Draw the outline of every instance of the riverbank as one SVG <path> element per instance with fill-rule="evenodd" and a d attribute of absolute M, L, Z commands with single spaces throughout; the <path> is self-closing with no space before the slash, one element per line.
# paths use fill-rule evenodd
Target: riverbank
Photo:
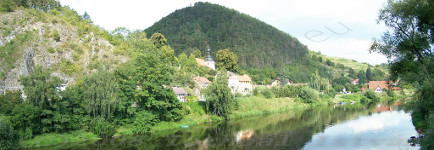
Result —
<path fill-rule="evenodd" d="M 267 115 L 277 113 L 288 112 L 305 109 L 317 106 L 324 106 L 330 104 L 333 100 L 344 101 L 356 101 L 361 106 L 360 99 L 364 97 L 362 93 L 358 94 L 339 95 L 333 99 L 329 98 L 323 98 L 319 103 L 311 104 L 304 103 L 301 99 L 295 98 L 273 98 L 267 99 L 261 96 L 239 97 L 238 100 L 238 104 L 235 109 L 229 117 L 229 119 L 237 119 L 249 117 Z M 189 102 L 183 104 L 187 114 L 180 121 L 174 122 L 160 122 L 151 128 L 151 132 L 154 132 L 164 134 L 168 132 L 176 132 L 181 126 L 186 127 L 207 123 L 214 123 L 226 120 L 222 117 L 206 114 L 205 107 L 205 102 Z M 80 130 L 67 133 L 58 134 L 54 133 L 39 135 L 31 139 L 19 143 L 21 147 L 27 148 L 30 147 L 37 147 L 62 144 L 66 143 L 77 142 L 94 141 L 99 140 L 98 136 L 91 133 Z M 126 125 L 118 127 L 114 137 L 128 135 L 135 135 L 131 125 Z"/>

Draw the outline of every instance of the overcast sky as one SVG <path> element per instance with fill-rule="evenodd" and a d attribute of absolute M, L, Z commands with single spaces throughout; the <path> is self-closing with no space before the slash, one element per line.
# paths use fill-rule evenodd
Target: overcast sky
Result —
<path fill-rule="evenodd" d="M 374 65 L 387 62 L 387 58 L 378 53 L 369 54 L 368 50 L 372 42 L 372 38 L 379 38 L 385 29 L 385 25 L 377 25 L 377 15 L 379 10 L 386 5 L 387 0 L 203 0 L 205 1 L 225 6 L 240 11 L 265 22 L 297 38 L 311 50 L 316 51 L 329 56 L 340 57 L 356 60 L 360 62 L 367 62 Z M 139 0 L 60 0 L 62 5 L 68 5 L 82 15 L 86 10 L 96 25 L 108 30 L 112 30 L 117 27 L 125 27 L 131 30 L 144 30 L 172 12 L 194 4 L 198 0 L 155 0 L 151 1 Z"/>

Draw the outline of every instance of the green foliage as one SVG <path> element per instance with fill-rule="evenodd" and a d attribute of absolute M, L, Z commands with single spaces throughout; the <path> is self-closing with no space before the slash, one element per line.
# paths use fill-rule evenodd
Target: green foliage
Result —
<path fill-rule="evenodd" d="M 192 51 L 191 54 L 194 54 L 192 55 L 196 56 L 196 58 L 202 58 L 202 52 L 198 49 L 196 49 Z"/>
<path fill-rule="evenodd" d="M 223 6 L 202 2 L 198 2 L 192 7 L 188 7 L 178 10 L 163 18 L 144 31 L 149 34 L 158 32 L 166 35 L 167 40 L 174 49 L 176 54 L 179 54 L 190 48 L 204 50 L 209 46 L 214 54 L 221 49 L 229 49 L 235 53 L 240 59 L 238 63 L 243 67 L 260 67 L 271 66 L 275 63 L 279 66 L 286 64 L 306 55 L 307 53 L 307 47 L 302 44 L 295 38 L 259 20 L 247 15 Z"/>
<path fill-rule="evenodd" d="M 57 29 L 55 29 L 55 31 L 54 29 L 51 35 L 51 36 L 53 39 L 54 40 L 57 42 L 61 41 L 60 40 L 60 36 Z"/>
<path fill-rule="evenodd" d="M 36 106 L 44 109 L 49 107 L 49 106 L 53 104 L 53 102 L 60 99 L 59 94 L 58 96 L 57 91 L 56 86 L 57 88 L 61 84 L 61 80 L 57 77 L 53 77 L 50 75 L 50 71 L 42 69 L 42 66 L 36 66 L 34 70 L 33 69 L 33 73 L 27 76 L 21 76 L 19 80 L 19 81 L 24 87 L 24 92 L 27 96 L 26 101 L 34 106 Z"/>
<path fill-rule="evenodd" d="M 318 91 L 315 90 L 311 88 L 307 87 L 305 87 L 301 88 L 301 90 L 300 97 L 305 101 L 303 102 L 310 103 L 314 103 L 319 102 L 319 95 Z"/>
<path fill-rule="evenodd" d="M 159 117 L 158 115 L 154 114 L 151 112 L 145 110 L 138 112 L 136 115 L 135 120 L 133 124 L 134 127 L 133 130 L 134 133 L 139 133 L 139 134 L 143 133 L 148 132 L 150 131 L 152 126 L 156 125 L 156 124 L 161 121 L 158 119 Z"/>
<path fill-rule="evenodd" d="M 12 12 L 14 8 L 13 1 L 11 0 L 0 0 L 0 12 Z"/>
<path fill-rule="evenodd" d="M 334 62 L 333 62 L 329 60 L 327 60 L 326 63 L 328 66 L 334 66 L 335 65 Z"/>
<path fill-rule="evenodd" d="M 220 50 L 218 51 L 216 56 L 217 58 L 217 62 L 216 67 L 222 69 L 228 70 L 229 71 L 236 72 L 238 71 L 238 67 L 237 60 L 238 62 L 238 57 L 235 53 L 231 52 L 230 53 L 228 49 L 224 49 L 226 50 Z"/>
<path fill-rule="evenodd" d="M 54 54 L 55 52 L 54 48 L 50 47 L 47 49 L 49 53 Z"/>
<path fill-rule="evenodd" d="M 23 102 L 20 96 L 21 92 L 19 91 L 14 91 L 10 92 L 6 92 L 6 93 L 4 96 L 2 92 L 0 95 L 0 114 L 8 115 L 10 116 L 13 109 L 18 106 Z"/>
<path fill-rule="evenodd" d="M 76 63 L 72 63 L 70 60 L 62 59 L 59 68 L 60 66 L 60 71 L 67 75 L 71 76 L 78 72 L 80 72 L 82 68 L 79 67 Z"/>
<path fill-rule="evenodd" d="M 95 117 L 97 118 L 92 119 L 90 123 L 89 124 L 89 131 L 99 136 L 100 137 L 110 137 L 114 135 L 116 131 L 114 125 L 113 125 L 109 122 L 104 119 L 105 118 L 99 117 Z"/>
<path fill-rule="evenodd" d="M 85 77 L 81 86 L 85 89 L 83 92 L 84 103 L 86 104 L 86 110 L 89 115 L 93 117 L 101 117 L 105 119 L 110 119 L 116 109 L 116 104 L 120 103 L 119 102 L 118 95 L 119 88 L 118 90 L 118 84 L 114 75 L 114 74 L 107 70 L 102 68 L 100 68 L 97 72 Z"/>
<path fill-rule="evenodd" d="M 376 94 L 372 89 L 367 89 L 364 95 L 369 99 L 373 100 L 374 101 L 379 101 L 379 98 Z"/>
<path fill-rule="evenodd" d="M 261 90 L 262 95 L 266 98 L 269 99 L 274 98 L 274 96 L 272 90 L 267 88 L 265 88 Z"/>
<path fill-rule="evenodd" d="M 153 34 L 152 35 L 150 38 L 150 40 L 153 44 L 154 45 L 158 48 L 160 48 L 165 45 L 167 44 L 167 40 L 163 34 L 157 32 Z"/>
<path fill-rule="evenodd" d="M 360 101 L 362 104 L 366 104 L 370 102 L 370 100 L 368 98 L 364 97 L 363 96 L 360 100 Z"/>
<path fill-rule="evenodd" d="M 2 72 L 9 72 L 12 68 L 16 67 L 15 64 L 17 60 L 21 57 L 24 51 L 20 49 L 23 49 L 31 46 L 28 45 L 34 41 L 35 41 L 35 32 L 26 31 L 25 33 L 16 35 L 16 38 L 7 43 L 2 47 L 0 47 L 1 48 L 0 53 L 0 65 L 4 67 Z"/>
<path fill-rule="evenodd" d="M 13 128 L 11 123 L 9 120 L 9 119 L 2 115 L 0 115 L 0 145 L 1 149 L 11 149 L 12 146 L 15 140 L 15 136 Z"/>
<path fill-rule="evenodd" d="M 42 111 L 40 108 L 33 106 L 28 103 L 24 103 L 18 107 L 15 107 L 12 111 L 13 116 L 11 117 L 11 121 L 13 125 L 14 131 L 15 129 L 20 140 L 21 139 L 30 139 L 34 134 L 38 134 L 41 133 L 42 124 L 40 118 L 39 118 Z"/>
<path fill-rule="evenodd" d="M 41 147 L 46 146 L 59 145 L 59 147 L 64 148 L 62 144 L 69 143 L 73 143 L 87 141 L 91 142 L 99 140 L 98 136 L 92 133 L 83 131 L 84 130 L 76 130 L 78 131 L 74 131 L 66 133 L 47 133 L 40 135 L 38 135 L 31 139 L 23 141 L 20 145 L 21 146 L 25 148 Z"/>
<path fill-rule="evenodd" d="M 205 89 L 206 101 L 206 110 L 213 115 L 222 116 L 226 118 L 231 114 L 233 105 L 235 104 L 235 100 L 234 96 L 231 92 L 231 89 L 227 86 L 228 84 L 228 79 L 225 70 L 219 70 L 217 74 L 217 80 L 212 83 Z"/>
<path fill-rule="evenodd" d="M 121 96 L 121 100 L 125 100 L 125 105 L 122 106 L 123 114 L 127 115 L 126 108 L 134 102 L 137 102 L 141 109 L 150 111 L 158 115 L 160 120 L 165 121 L 175 121 L 181 119 L 182 107 L 174 92 L 170 88 L 166 88 L 172 83 L 173 69 L 170 65 L 170 61 L 160 50 L 153 47 L 148 47 L 145 54 L 138 54 L 134 59 L 127 63 L 127 67 L 120 66 L 116 71 L 116 75 L 120 82 Z"/>

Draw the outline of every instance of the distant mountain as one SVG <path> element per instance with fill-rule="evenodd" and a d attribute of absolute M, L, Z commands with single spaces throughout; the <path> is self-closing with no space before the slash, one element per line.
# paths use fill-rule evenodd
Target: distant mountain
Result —
<path fill-rule="evenodd" d="M 208 45 L 211 49 L 213 58 L 216 52 L 221 49 L 228 49 L 236 53 L 239 58 L 239 63 L 241 67 L 256 67 L 271 66 L 275 67 L 294 62 L 297 58 L 304 57 L 308 52 L 307 47 L 299 42 L 297 39 L 283 32 L 268 24 L 250 16 L 228 8 L 215 4 L 199 2 L 193 6 L 178 10 L 163 18 L 145 31 L 149 38 L 154 32 L 159 32 L 165 35 L 170 45 L 175 49 L 175 53 L 179 54 L 183 52 L 188 54 L 195 49 L 200 49 L 203 55 Z"/>

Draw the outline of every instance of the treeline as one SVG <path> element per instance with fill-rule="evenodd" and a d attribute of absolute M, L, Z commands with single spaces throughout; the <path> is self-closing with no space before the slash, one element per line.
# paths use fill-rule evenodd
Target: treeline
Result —
<path fill-rule="evenodd" d="M 60 10 L 61 6 L 59 1 L 55 0 L 0 0 L 0 11 L 6 12 L 10 12 L 14 10 L 17 7 L 31 8 L 41 10 L 47 12 L 47 11 L 52 9 L 56 9 Z"/>

